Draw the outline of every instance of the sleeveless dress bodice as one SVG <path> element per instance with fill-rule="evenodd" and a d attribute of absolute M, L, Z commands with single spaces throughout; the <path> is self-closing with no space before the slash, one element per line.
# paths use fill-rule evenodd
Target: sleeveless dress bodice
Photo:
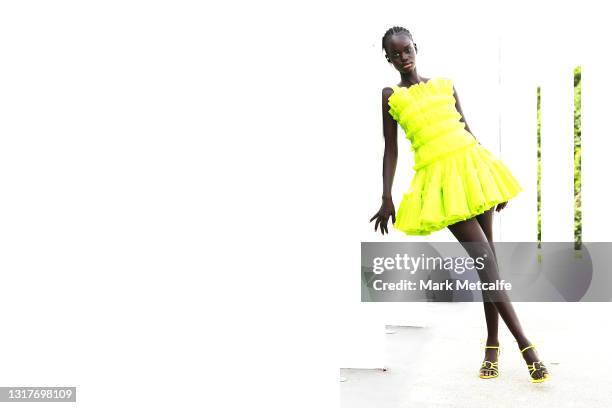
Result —
<path fill-rule="evenodd" d="M 418 83 L 407 88 L 403 87 L 393 86 L 393 93 L 389 98 L 390 114 L 402 128 L 411 144 L 411 149 L 414 153 L 415 162 L 414 169 L 417 170 L 439 159 L 444 156 L 477 143 L 474 137 L 465 129 L 465 125 L 461 120 L 461 114 L 456 110 L 452 81 L 445 78 L 432 78 L 426 82 Z"/>

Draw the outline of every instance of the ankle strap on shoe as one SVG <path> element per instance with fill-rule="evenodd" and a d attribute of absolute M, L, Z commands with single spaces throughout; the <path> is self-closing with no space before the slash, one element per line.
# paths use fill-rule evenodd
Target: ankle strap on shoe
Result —
<path fill-rule="evenodd" d="M 527 350 L 531 348 L 535 348 L 536 347 L 532 344 L 521 350 L 521 354 L 522 353 Z"/>
<path fill-rule="evenodd" d="M 499 358 L 500 350 L 500 346 L 485 346 L 485 350 L 488 349 L 496 349 L 496 354 Z"/>

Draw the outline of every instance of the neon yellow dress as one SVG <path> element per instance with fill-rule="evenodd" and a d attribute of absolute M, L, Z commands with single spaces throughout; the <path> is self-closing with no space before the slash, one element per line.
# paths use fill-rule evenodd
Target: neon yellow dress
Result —
<path fill-rule="evenodd" d="M 456 110 L 452 80 L 439 77 L 407 87 L 392 86 L 394 93 L 388 99 L 391 115 L 403 128 L 415 157 L 415 174 L 408 190 L 404 195 L 396 214 L 395 228 L 409 235 L 427 235 L 457 222 L 471 218 L 486 211 L 495 205 L 509 200 L 523 190 L 504 163 L 484 147 L 480 145 L 460 120 L 461 114 Z"/>

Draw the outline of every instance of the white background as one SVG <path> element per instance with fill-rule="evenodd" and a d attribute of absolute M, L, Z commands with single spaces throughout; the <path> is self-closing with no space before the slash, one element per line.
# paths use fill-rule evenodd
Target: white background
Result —
<path fill-rule="evenodd" d="M 474 85 L 481 78 L 496 79 L 498 31 L 515 34 L 519 44 L 534 44 L 549 35 L 559 47 L 537 52 L 551 57 L 534 60 L 528 46 L 523 63 L 539 75 L 554 71 L 560 56 L 588 50 L 592 72 L 605 73 L 608 32 L 603 13 L 590 1 L 577 9 L 558 3 L 550 10 L 536 2 L 448 2 L 368 4 L 317 2 L 229 2 L 215 5 L 189 1 L 23 2 L 2 3 L 0 10 L 0 256 L 2 322 L 0 386 L 76 386 L 81 407 L 134 406 L 337 406 L 341 348 L 346 346 L 346 316 L 355 316 L 356 307 L 367 315 L 369 305 L 360 305 L 356 274 L 359 267 L 359 242 L 377 239 L 366 222 L 378 208 L 381 184 L 380 88 L 397 81 L 380 50 L 380 37 L 390 25 L 404 25 L 412 30 L 419 48 L 419 73 L 425 76 L 444 75 L 454 79 L 468 120 L 477 137 L 495 148 L 496 105 L 485 102 L 492 90 Z M 397 178 L 396 192 L 408 176 Z M 589 179 L 604 182 L 593 171 Z M 610 93 L 600 92 L 602 105 Z"/>

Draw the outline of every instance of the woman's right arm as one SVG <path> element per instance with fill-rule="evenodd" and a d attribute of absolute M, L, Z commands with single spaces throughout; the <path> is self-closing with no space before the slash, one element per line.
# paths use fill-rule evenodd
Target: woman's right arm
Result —
<path fill-rule="evenodd" d="M 382 203 L 378 212 L 371 218 L 370 222 L 376 219 L 375 232 L 379 226 L 382 234 L 388 233 L 387 223 L 390 216 L 395 223 L 395 210 L 392 198 L 392 188 L 396 167 L 398 154 L 397 135 L 397 123 L 389 113 L 389 105 L 388 100 L 393 91 L 391 88 L 384 88 L 382 92 L 383 135 L 385 142 L 383 161 L 383 184 Z"/>
<path fill-rule="evenodd" d="M 394 91 L 390 88 L 384 88 L 382 94 L 383 137 L 384 135 L 385 145 L 383 161 L 383 198 L 391 198 L 392 187 L 397 161 L 398 152 L 397 135 L 397 124 L 389 112 L 390 107 L 388 101 L 389 97 Z"/>

